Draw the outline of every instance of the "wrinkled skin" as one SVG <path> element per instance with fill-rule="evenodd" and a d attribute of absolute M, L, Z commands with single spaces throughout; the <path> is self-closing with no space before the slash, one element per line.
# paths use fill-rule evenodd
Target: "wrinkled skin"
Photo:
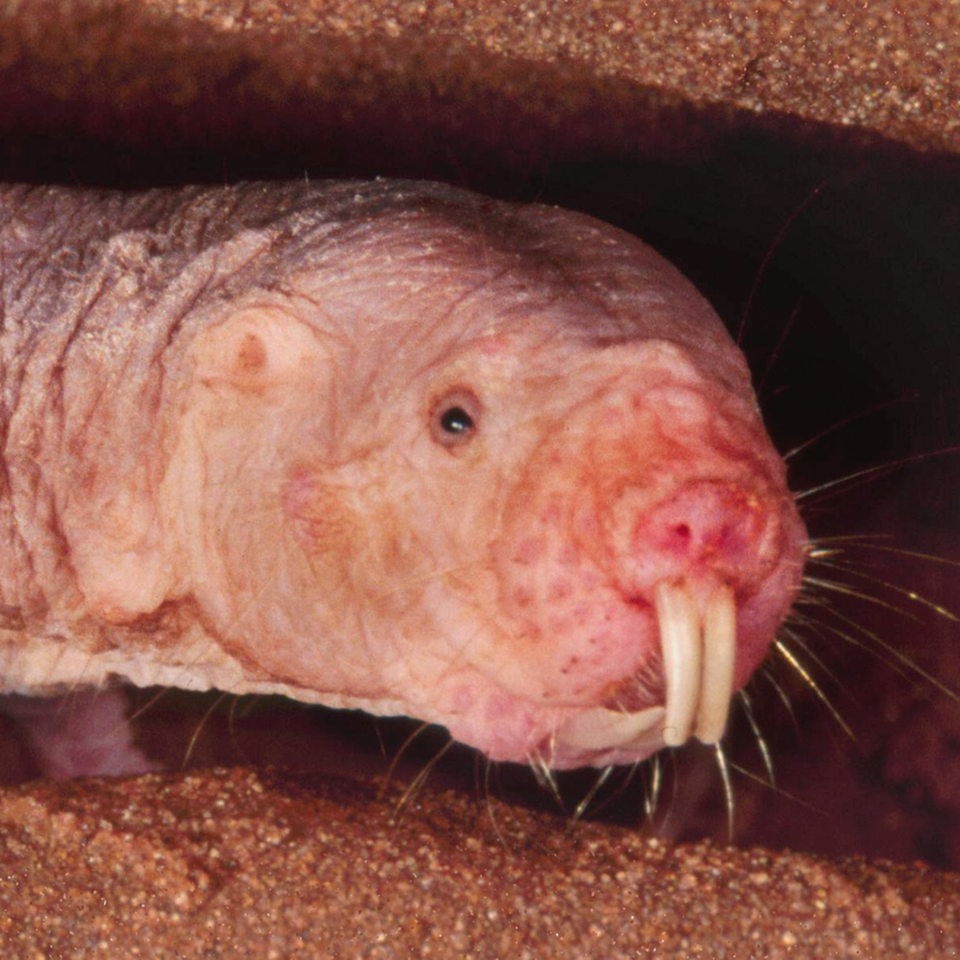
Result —
<path fill-rule="evenodd" d="M 0 487 L 0 682 L 7 691 L 34 694 L 122 678 L 138 683 L 285 693 L 297 699 L 423 717 L 496 759 L 542 762 L 558 767 L 635 761 L 664 744 L 664 697 L 662 583 L 707 618 L 713 597 L 724 596 L 737 629 L 727 699 L 762 660 L 799 587 L 806 537 L 785 485 L 784 468 L 761 426 L 743 360 L 709 307 L 677 272 L 636 239 L 580 215 L 543 207 L 506 205 L 442 186 L 380 181 L 372 184 L 260 185 L 123 195 L 15 188 L 0 194 L 5 486 Z M 653 718 L 622 733 L 604 728 L 634 715 Z"/>

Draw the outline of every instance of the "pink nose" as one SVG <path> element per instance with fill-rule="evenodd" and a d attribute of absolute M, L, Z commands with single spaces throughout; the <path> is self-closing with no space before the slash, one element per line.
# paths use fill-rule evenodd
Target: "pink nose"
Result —
<path fill-rule="evenodd" d="M 696 578 L 705 574 L 718 575 L 731 584 L 750 579 L 764 562 L 764 554 L 769 552 L 769 528 L 774 514 L 751 492 L 724 481 L 700 480 L 686 484 L 637 519 L 634 528 L 633 543 L 634 555 L 655 580 L 679 576 Z"/>

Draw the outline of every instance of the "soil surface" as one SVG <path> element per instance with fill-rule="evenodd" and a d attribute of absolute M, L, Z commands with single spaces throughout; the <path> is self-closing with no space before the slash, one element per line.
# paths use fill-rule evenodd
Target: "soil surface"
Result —
<path fill-rule="evenodd" d="M 180 777 L 152 775 L 133 780 L 81 781 L 59 788 L 41 784 L 7 791 L 1 798 L 0 939 L 5 956 L 253 957 L 496 958 L 684 956 L 755 958 L 950 957 L 960 953 L 960 877 L 855 859 L 831 863 L 807 856 L 697 844 L 675 848 L 628 831 L 531 815 L 493 801 L 479 806 L 455 794 L 418 793 L 413 797 L 344 780 L 307 778 L 238 768 Z"/>

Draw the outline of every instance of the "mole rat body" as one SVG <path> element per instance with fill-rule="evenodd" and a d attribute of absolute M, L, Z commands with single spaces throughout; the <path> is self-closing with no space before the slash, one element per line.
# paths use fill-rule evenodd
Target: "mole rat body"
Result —
<path fill-rule="evenodd" d="M 709 743 L 722 736 L 730 698 L 763 658 L 798 588 L 807 544 L 777 456 L 761 425 L 743 359 L 708 306 L 676 271 L 637 239 L 584 216 L 542 206 L 501 203 L 441 185 L 378 181 L 159 190 L 130 194 L 14 186 L 0 191 L 0 279 L 3 467 L 0 484 L 0 691 L 41 696 L 122 679 L 138 684 L 284 693 L 295 699 L 423 718 L 494 758 L 563 767 L 632 762 L 693 735 Z"/>

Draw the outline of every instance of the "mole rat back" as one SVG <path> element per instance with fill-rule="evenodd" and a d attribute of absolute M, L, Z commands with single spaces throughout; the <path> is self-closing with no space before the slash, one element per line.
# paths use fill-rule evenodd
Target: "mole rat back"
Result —
<path fill-rule="evenodd" d="M 10 694 L 49 696 L 115 682 L 282 693 L 299 700 L 423 718 L 496 759 L 563 767 L 635 762 L 663 746 L 722 737 L 731 697 L 762 660 L 798 589 L 807 545 L 779 459 L 763 429 L 742 357 L 707 304 L 675 270 L 639 240 L 590 218 L 544 206 L 507 204 L 437 184 L 377 181 L 158 190 L 132 194 L 12 186 L 0 191 L 0 437 L 0 689 Z"/>

